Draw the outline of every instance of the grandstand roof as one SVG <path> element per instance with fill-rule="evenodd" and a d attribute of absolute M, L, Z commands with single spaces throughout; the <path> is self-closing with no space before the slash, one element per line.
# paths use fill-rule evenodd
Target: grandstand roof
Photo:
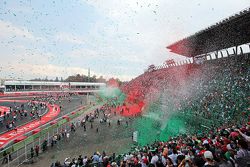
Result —
<path fill-rule="evenodd" d="M 185 56 L 189 57 L 193 57 L 199 55 L 223 49 L 248 43 L 250 42 L 250 7 L 244 10 L 209 27 L 196 33 L 195 34 L 174 43 L 167 47 L 171 52 Z"/>

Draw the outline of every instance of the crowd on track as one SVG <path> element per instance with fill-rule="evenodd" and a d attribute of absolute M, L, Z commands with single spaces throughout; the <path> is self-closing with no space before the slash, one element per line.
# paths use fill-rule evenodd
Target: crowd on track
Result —
<path fill-rule="evenodd" d="M 100 124 L 100 126 L 108 126 L 106 127 L 115 126 L 124 126 L 128 127 L 129 125 L 129 121 L 124 119 L 119 119 L 118 118 L 116 122 L 113 122 L 112 117 L 116 115 L 112 110 L 116 108 L 114 102 L 113 104 L 113 99 L 107 103 L 93 111 L 87 114 L 83 117 L 77 119 L 71 122 L 70 125 L 65 127 L 65 129 L 61 129 L 61 131 L 53 136 L 50 140 L 44 140 L 42 144 L 41 143 L 41 148 L 37 144 L 36 146 L 31 148 L 30 153 L 31 162 L 34 157 L 39 157 L 39 153 L 41 153 L 45 152 L 49 149 L 52 149 L 59 142 L 64 141 L 69 142 L 71 141 L 71 137 L 74 136 L 77 129 L 83 129 L 84 133 L 86 131 L 94 131 L 98 134 L 98 126 L 94 126 L 93 122 L 96 122 Z M 59 161 L 55 162 L 50 166 L 68 166 L 81 165 L 79 166 L 95 163 L 101 163 L 99 162 L 106 163 L 110 162 L 108 161 L 112 161 L 117 157 L 113 153 L 112 157 L 108 157 L 104 151 L 101 155 L 99 152 L 95 152 L 97 153 L 94 153 L 93 157 L 90 157 L 79 155 L 79 157 L 73 158 L 71 159 L 70 157 L 66 158 L 65 159 L 64 165 L 61 165 Z M 7 160 L 7 154 L 5 159 Z"/>
<path fill-rule="evenodd" d="M 38 102 L 38 103 L 31 100 L 27 103 L 21 103 L 13 102 L 13 106 L 11 107 L 9 107 L 9 111 L 8 112 L 4 111 L 3 113 L 0 113 L 1 117 L 0 126 L 5 127 L 6 127 L 6 130 L 11 130 L 16 128 L 16 124 L 19 122 L 23 121 L 26 122 L 35 119 L 40 118 L 42 114 L 46 111 L 47 108 L 44 102 Z"/>
<path fill-rule="evenodd" d="M 6 130 L 11 130 L 15 129 L 18 123 L 21 122 L 25 123 L 30 121 L 34 119 L 38 119 L 46 112 L 47 108 L 46 102 L 50 104 L 59 103 L 60 106 L 62 101 L 62 100 L 66 100 L 70 101 L 71 94 L 67 93 L 58 93 L 54 94 L 48 94 L 44 96 L 38 96 L 33 98 L 27 102 L 23 103 L 15 102 L 15 101 L 10 103 L 12 103 L 9 108 L 8 111 L 0 111 L 0 127 L 6 127 Z"/>

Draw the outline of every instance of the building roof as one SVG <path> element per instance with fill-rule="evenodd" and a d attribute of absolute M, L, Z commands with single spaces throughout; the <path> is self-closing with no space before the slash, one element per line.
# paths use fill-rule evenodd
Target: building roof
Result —
<path fill-rule="evenodd" d="M 55 86 L 68 85 L 70 84 L 72 86 L 104 86 L 107 84 L 103 83 L 99 83 L 83 82 L 53 82 L 37 81 L 6 81 L 5 80 L 4 85 L 36 85 Z"/>
<path fill-rule="evenodd" d="M 203 54 L 236 46 L 249 43 L 250 41 L 250 7 L 244 10 L 215 24 L 188 37 L 174 43 L 168 46 L 167 47 L 171 52 L 188 57 L 192 57 Z"/>

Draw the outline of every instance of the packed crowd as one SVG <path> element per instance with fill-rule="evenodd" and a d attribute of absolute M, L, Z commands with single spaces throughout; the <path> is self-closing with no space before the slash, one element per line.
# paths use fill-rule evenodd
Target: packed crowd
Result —
<path fill-rule="evenodd" d="M 247 110 L 249 106 L 249 94 L 250 86 L 249 82 L 250 70 L 250 61 L 249 57 L 238 56 L 213 60 L 207 61 L 202 64 L 188 64 L 161 69 L 151 72 L 147 72 L 123 86 L 123 90 L 128 96 L 134 99 L 143 99 L 148 105 L 147 101 L 151 103 L 158 100 L 160 96 L 166 96 L 163 100 L 164 105 L 171 106 L 172 109 L 186 117 L 190 116 L 191 119 L 197 116 L 197 119 L 202 118 L 209 120 L 210 124 L 209 126 L 219 126 L 223 123 L 228 122 L 233 122 L 235 118 L 239 119 L 243 115 L 247 115 Z"/>
<path fill-rule="evenodd" d="M 139 163 L 142 167 L 151 166 L 161 167 L 165 166 L 170 167 L 174 166 L 183 167 L 187 166 L 192 167 L 215 166 L 222 167 L 245 166 L 250 165 L 250 153 L 248 147 L 250 143 L 250 124 L 245 124 L 239 127 L 233 126 L 222 127 L 204 136 L 192 136 L 184 135 L 172 138 L 166 142 L 156 142 L 150 146 L 140 147 L 136 148 L 136 151 L 131 154 L 126 154 L 123 159 L 123 163 L 135 165 Z"/>

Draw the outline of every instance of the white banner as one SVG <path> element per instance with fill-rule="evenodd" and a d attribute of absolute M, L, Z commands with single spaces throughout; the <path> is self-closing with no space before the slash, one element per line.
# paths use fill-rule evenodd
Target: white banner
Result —
<path fill-rule="evenodd" d="M 133 141 L 135 142 L 139 141 L 137 140 L 138 138 L 138 131 L 134 131 L 133 134 Z"/>

